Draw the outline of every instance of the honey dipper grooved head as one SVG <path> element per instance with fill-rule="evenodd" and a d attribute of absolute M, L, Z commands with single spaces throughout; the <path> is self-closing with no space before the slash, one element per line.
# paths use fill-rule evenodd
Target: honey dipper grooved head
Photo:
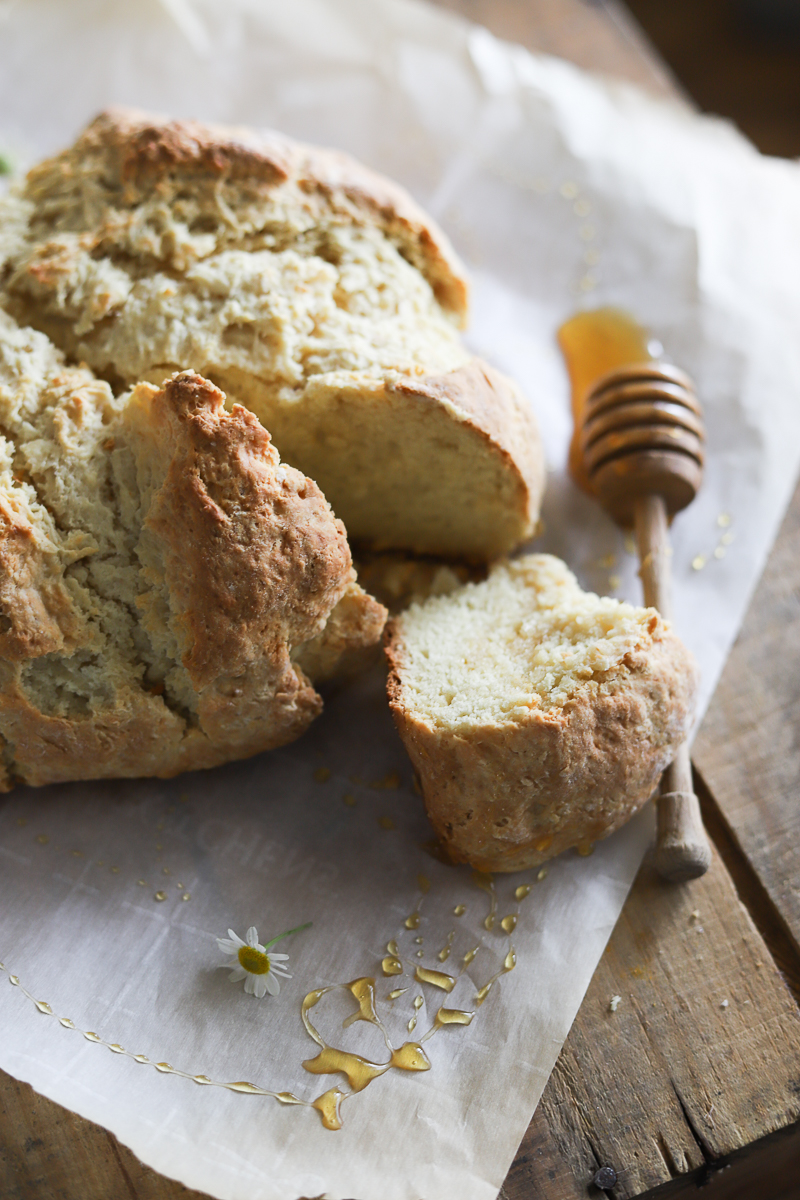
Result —
<path fill-rule="evenodd" d="M 653 362 L 626 366 L 598 379 L 584 404 L 579 442 L 584 470 L 591 487 L 611 516 L 623 526 L 633 526 L 635 501 L 641 496 L 662 495 L 670 517 L 688 505 L 694 498 L 700 486 L 704 462 L 704 430 L 701 409 L 688 376 L 675 367 Z"/>

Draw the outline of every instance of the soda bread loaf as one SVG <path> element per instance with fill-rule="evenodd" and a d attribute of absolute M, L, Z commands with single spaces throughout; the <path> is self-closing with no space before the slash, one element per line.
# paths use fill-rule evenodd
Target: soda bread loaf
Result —
<path fill-rule="evenodd" d="M 692 723 L 697 671 L 692 656 L 654 609 L 644 609 L 584 592 L 562 561 L 547 555 L 532 555 L 494 566 L 486 580 L 411 607 L 388 626 L 389 696 L 395 722 L 418 774 L 430 820 L 450 856 L 485 871 L 512 871 L 537 865 L 571 847 L 588 845 L 616 830 L 647 801 Z"/>
<path fill-rule="evenodd" d="M 162 775 L 211 766 L 281 745 L 298 736 L 321 710 L 321 700 L 300 664 L 330 672 L 341 653 L 379 640 L 386 612 L 356 585 L 345 531 L 314 482 L 284 464 L 256 417 L 240 406 L 226 412 L 220 390 L 195 373 L 178 374 L 159 389 L 145 382 L 119 398 L 86 367 L 69 367 L 45 337 L 0 313 L 0 744 L 2 751 L 1 787 L 113 776 Z"/>
<path fill-rule="evenodd" d="M 38 165 L 0 206 L 0 301 L 19 321 L 43 331 L 73 361 L 83 361 L 114 386 L 161 380 L 179 368 L 198 371 L 259 417 L 288 461 L 318 482 L 352 538 L 367 545 L 485 562 L 509 551 L 529 536 L 537 520 L 544 475 L 541 445 L 530 407 L 512 382 L 468 353 L 457 335 L 466 311 L 466 284 L 446 238 L 402 190 L 340 153 L 305 146 L 275 134 L 157 118 L 118 108 L 98 117 L 68 150 Z"/>

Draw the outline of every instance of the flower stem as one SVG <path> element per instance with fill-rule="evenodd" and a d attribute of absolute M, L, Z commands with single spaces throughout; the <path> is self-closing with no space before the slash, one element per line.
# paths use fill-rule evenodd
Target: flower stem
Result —
<path fill-rule="evenodd" d="M 311 927 L 312 923 L 308 922 L 284 932 L 274 938 L 265 945 L 265 950 L 267 950 L 273 945 L 284 938 L 294 933 Z"/>

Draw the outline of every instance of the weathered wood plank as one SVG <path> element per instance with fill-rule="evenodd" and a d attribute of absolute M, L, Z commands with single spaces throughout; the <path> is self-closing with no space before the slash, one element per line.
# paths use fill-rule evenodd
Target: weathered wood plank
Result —
<path fill-rule="evenodd" d="M 142 1164 L 132 1153 L 104 1129 L 35 1093 L 31 1088 L 0 1071 L 0 1196 L 5 1200 L 163 1200 L 206 1200 L 203 1196 L 161 1176 Z"/>
<path fill-rule="evenodd" d="M 717 853 L 711 869 L 704 878 L 679 886 L 663 883 L 648 860 L 640 873 L 503 1189 L 509 1200 L 528 1200 L 541 1196 L 569 1200 L 587 1196 L 587 1187 L 600 1164 L 614 1166 L 620 1180 L 614 1197 L 627 1200 L 715 1162 L 800 1119 L 800 1012 L 753 921 L 741 903 Z M 613 995 L 622 997 L 615 1013 L 608 1008 Z"/>
<path fill-rule="evenodd" d="M 796 947 L 800 947 L 800 692 L 800 672 L 796 663 L 800 646 L 800 492 L 798 488 L 692 753 L 696 764 L 717 803 L 731 835 L 752 866 L 782 918 Z"/>

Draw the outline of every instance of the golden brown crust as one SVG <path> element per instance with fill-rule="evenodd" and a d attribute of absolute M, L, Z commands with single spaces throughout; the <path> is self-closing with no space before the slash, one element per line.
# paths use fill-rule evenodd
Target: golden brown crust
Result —
<path fill-rule="evenodd" d="M 0 591 L 4 620 L 0 686 L 1 789 L 19 780 L 33 785 L 110 776 L 171 775 L 184 770 L 210 767 L 281 745 L 298 736 L 321 711 L 322 700 L 291 658 L 294 649 L 324 635 L 327 621 L 344 597 L 352 594 L 354 577 L 345 533 L 315 483 L 281 461 L 255 416 L 238 406 L 227 413 L 221 391 L 190 371 L 169 379 L 161 390 L 143 383 L 121 404 L 112 425 L 99 422 L 92 457 L 82 442 L 82 462 L 121 463 L 117 496 L 99 504 L 96 529 L 67 543 L 54 526 L 52 545 L 47 541 L 48 516 L 40 504 L 21 512 L 21 489 L 13 486 L 1 497 L 6 537 L 0 540 Z M 378 641 L 386 612 L 357 589 L 360 598 L 338 650 Z M 71 575 L 69 548 L 100 534 L 108 509 L 115 509 L 116 550 L 95 541 L 90 562 L 99 559 L 103 592 L 93 592 L 92 576 L 79 563 Z M 127 520 L 132 556 L 124 561 L 119 520 Z M 65 459 L 50 458 L 47 470 L 58 472 Z M 111 476 L 92 475 L 107 490 Z"/>
<path fill-rule="evenodd" d="M 389 663 L 388 696 L 394 719 L 420 780 L 429 818 L 449 857 L 485 871 L 511 872 L 535 866 L 574 846 L 589 846 L 620 828 L 649 798 L 691 724 L 696 686 L 695 661 L 674 633 L 662 626 L 649 645 L 630 655 L 623 664 L 619 686 L 593 696 L 585 691 L 551 713 L 532 709 L 527 719 L 472 728 L 467 735 L 435 725 L 416 712 L 402 685 L 407 654 L 396 622 L 390 622 L 386 636 L 386 652 Z"/>
<path fill-rule="evenodd" d="M 320 205 L 377 226 L 427 278 L 441 305 L 463 320 L 467 305 L 467 287 L 463 272 L 446 236 L 402 188 L 368 169 L 345 153 L 305 145 L 272 132 L 164 118 L 133 109 L 115 106 L 98 115 L 70 149 L 34 168 L 28 175 L 28 190 L 34 201 L 40 188 L 74 194 L 73 230 L 87 234 L 97 248 L 116 235 L 113 227 L 97 226 L 98 211 L 85 205 L 79 189 L 80 174 L 89 163 L 96 180 L 101 180 L 109 210 L 133 207 L 156 191 L 169 196 L 185 186 L 213 189 L 223 183 L 239 190 L 241 202 L 251 204 L 288 186 L 304 197 L 311 218 Z"/>
<path fill-rule="evenodd" d="M 168 442 L 173 449 L 164 481 L 144 521 L 160 541 L 166 581 L 188 643 L 182 661 L 198 691 L 220 675 L 235 676 L 262 655 L 265 642 L 275 640 L 294 646 L 317 634 L 349 583 L 351 563 L 344 525 L 335 519 L 318 486 L 295 469 L 281 466 L 268 434 L 251 413 L 237 405 L 226 413 L 223 394 L 203 377 L 187 372 L 173 377 L 151 400 L 148 435 L 154 443 Z"/>
<path fill-rule="evenodd" d="M 356 582 L 352 582 L 329 616 L 323 631 L 293 652 L 292 661 L 316 684 L 347 677 L 361 670 L 369 661 L 379 661 L 379 645 L 388 614 L 385 607 L 362 589 Z"/>
<path fill-rule="evenodd" d="M 509 552 L 532 534 L 538 516 L 546 479 L 546 466 L 538 427 L 529 404 L 511 380 L 481 360 L 475 359 L 466 365 L 444 375 L 425 377 L 418 381 L 403 379 L 387 385 L 387 390 L 410 396 L 427 398 L 451 406 L 466 416 L 468 425 L 480 434 L 489 449 L 502 460 L 508 476 L 516 479 L 516 495 L 507 499 L 508 530 L 498 532 L 504 539 L 489 549 L 485 556 L 490 559 Z"/>

